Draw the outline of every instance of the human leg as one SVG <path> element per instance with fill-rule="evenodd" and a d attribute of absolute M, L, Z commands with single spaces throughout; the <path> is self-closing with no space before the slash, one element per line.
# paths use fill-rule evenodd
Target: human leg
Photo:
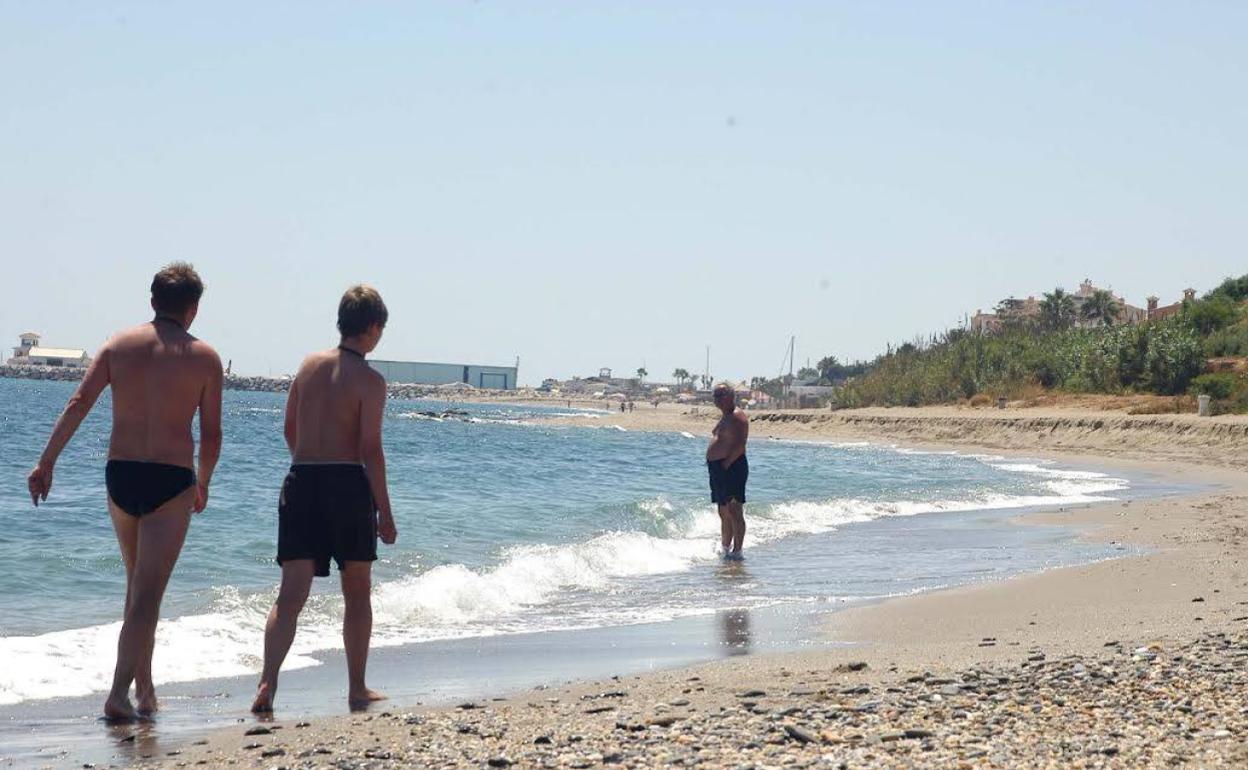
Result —
<path fill-rule="evenodd" d="M 732 499 L 726 507 L 728 515 L 724 517 L 731 520 L 731 552 L 740 556 L 743 545 L 746 529 L 743 508 L 743 503 L 736 499 Z"/>
<path fill-rule="evenodd" d="M 269 614 L 266 624 L 264 647 L 264 663 L 261 678 L 251 710 L 258 713 L 271 711 L 276 691 L 280 668 L 293 642 L 296 633 L 298 617 L 307 600 L 314 576 L 315 564 L 314 559 L 296 559 L 282 562 L 282 578 L 278 596 Z"/>
<path fill-rule="evenodd" d="M 353 709 L 363 708 L 373 701 L 384 699 L 386 695 L 368 688 L 366 684 L 366 669 L 372 626 L 371 591 L 371 561 L 346 561 L 341 565 L 340 574 L 345 607 L 344 614 L 343 636 L 348 668 L 349 688 L 349 706 Z"/>
<path fill-rule="evenodd" d="M 117 520 L 126 515 L 118 510 L 113 517 L 124 559 L 130 548 L 126 609 L 118 644 L 118 653 L 112 686 L 104 708 L 106 717 L 114 719 L 132 719 L 136 715 L 129 701 L 130 684 L 137 681 L 142 705 L 155 708 L 155 694 L 151 679 L 151 662 L 160 607 L 164 592 L 183 545 L 189 524 L 194 492 L 193 487 L 160 506 L 157 510 L 130 523 Z"/>

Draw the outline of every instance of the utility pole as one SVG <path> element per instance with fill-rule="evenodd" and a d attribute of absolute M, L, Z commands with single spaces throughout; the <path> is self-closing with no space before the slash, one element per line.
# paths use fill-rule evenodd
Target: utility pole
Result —
<path fill-rule="evenodd" d="M 704 374 L 704 386 L 709 388 L 710 384 L 709 366 L 710 356 L 710 347 L 709 343 L 706 347 L 706 360 Z"/>

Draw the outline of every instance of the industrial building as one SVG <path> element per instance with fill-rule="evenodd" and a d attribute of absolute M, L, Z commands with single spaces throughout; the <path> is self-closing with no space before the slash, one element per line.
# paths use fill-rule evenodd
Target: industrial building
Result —
<path fill-rule="evenodd" d="M 477 388 L 510 390 L 517 388 L 518 360 L 515 366 L 488 366 L 464 364 L 370 360 L 371 366 L 385 377 L 388 383 L 435 385 L 467 384 Z"/>

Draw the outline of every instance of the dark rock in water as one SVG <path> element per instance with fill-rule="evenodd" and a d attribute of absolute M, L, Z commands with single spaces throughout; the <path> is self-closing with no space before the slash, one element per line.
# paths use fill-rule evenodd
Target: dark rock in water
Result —
<path fill-rule="evenodd" d="M 268 735 L 272 733 L 271 728 L 263 726 L 256 726 L 246 730 L 244 734 L 245 736 Z"/>
<path fill-rule="evenodd" d="M 535 738 L 533 742 L 536 745 L 549 745 L 553 743 L 552 737 L 547 735 L 543 735 Z"/>
<path fill-rule="evenodd" d="M 904 731 L 904 737 L 907 739 L 911 739 L 915 740 L 920 739 L 930 738 L 934 735 L 931 731 L 922 729 L 908 729 Z"/>
<path fill-rule="evenodd" d="M 608 712 L 616 710 L 614 706 L 601 706 L 590 708 L 585 710 L 584 713 L 589 714 L 596 714 Z"/>
<path fill-rule="evenodd" d="M 751 698 L 764 697 L 767 695 L 766 691 L 757 689 L 753 689 L 742 693 L 737 697 L 742 698 Z"/>
<path fill-rule="evenodd" d="M 487 762 L 487 766 L 498 768 L 508 767 L 514 764 L 512 760 L 505 756 L 491 757 Z"/>
<path fill-rule="evenodd" d="M 262 757 L 266 758 L 286 755 L 286 749 L 279 747 L 264 750 L 261 754 Z"/>
<path fill-rule="evenodd" d="M 790 737 L 799 742 L 804 744 L 809 743 L 816 743 L 820 739 L 812 732 L 799 726 L 791 725 L 785 725 L 784 730 Z"/>
<path fill-rule="evenodd" d="M 465 702 L 458 705 L 457 708 L 464 710 L 470 710 L 482 708 L 478 704 L 471 702 Z"/>
<path fill-rule="evenodd" d="M 613 752 L 603 755 L 602 760 L 603 764 L 615 764 L 623 762 L 625 756 L 619 751 Z"/>

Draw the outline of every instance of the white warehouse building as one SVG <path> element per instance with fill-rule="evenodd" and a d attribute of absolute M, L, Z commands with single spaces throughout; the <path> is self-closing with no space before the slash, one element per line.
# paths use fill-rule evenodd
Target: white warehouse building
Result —
<path fill-rule="evenodd" d="M 87 368 L 91 362 L 91 358 L 84 349 L 54 348 L 40 346 L 41 335 L 34 332 L 27 332 L 20 335 L 20 345 L 13 349 L 13 355 L 6 363 L 10 366 L 30 366 L 80 368 Z"/>
<path fill-rule="evenodd" d="M 435 385 L 466 384 L 477 388 L 511 390 L 517 388 L 518 363 L 514 366 L 495 366 L 463 364 L 375 360 L 369 359 L 370 365 L 385 377 L 388 383 L 403 384 Z"/>

